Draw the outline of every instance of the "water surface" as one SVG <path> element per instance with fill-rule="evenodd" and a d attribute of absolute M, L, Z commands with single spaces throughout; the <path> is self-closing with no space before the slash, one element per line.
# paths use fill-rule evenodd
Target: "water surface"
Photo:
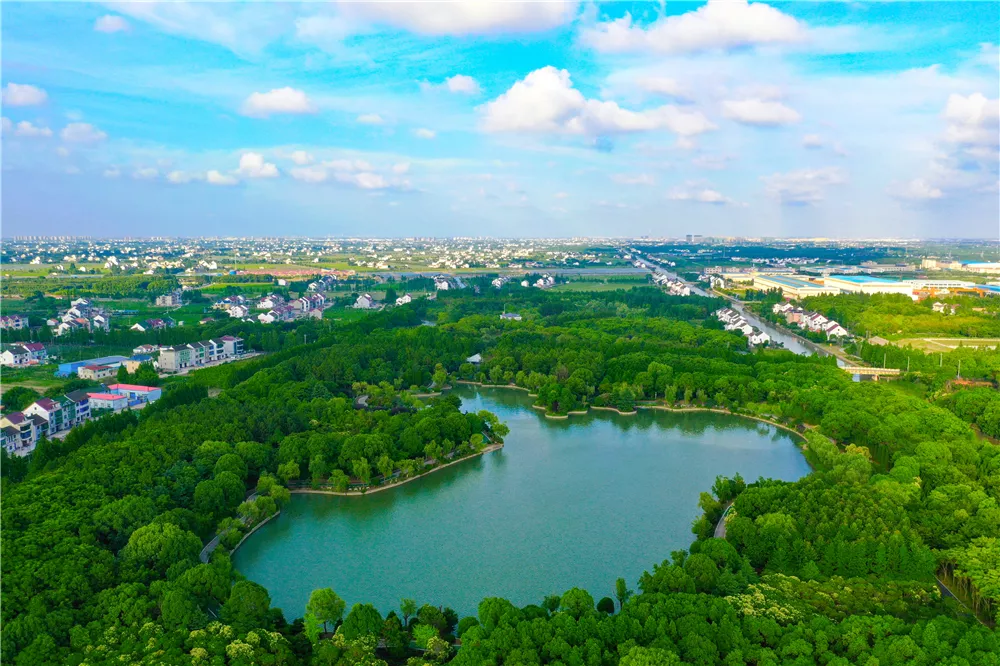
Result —
<path fill-rule="evenodd" d="M 295 495 L 280 516 L 259 530 L 235 555 L 236 566 L 247 577 L 265 586 L 289 619 L 301 616 L 312 589 L 332 586 L 349 604 L 372 601 L 384 614 L 397 606 L 401 597 L 454 608 L 461 615 L 474 614 L 479 601 L 486 596 L 503 596 L 520 606 L 579 585 L 596 597 L 611 596 L 616 577 L 624 576 L 633 588 L 640 574 L 693 540 L 689 525 L 698 515 L 698 493 L 709 489 L 716 476 L 740 473 L 749 481 L 762 476 L 794 481 L 810 471 L 789 433 L 763 423 L 722 414 L 643 411 L 631 418 L 604 411 L 562 420 L 547 419 L 530 407 L 531 399 L 520 390 L 461 388 L 464 410 L 490 409 L 511 427 L 504 449 L 442 470 L 391 490 L 363 497 Z"/>

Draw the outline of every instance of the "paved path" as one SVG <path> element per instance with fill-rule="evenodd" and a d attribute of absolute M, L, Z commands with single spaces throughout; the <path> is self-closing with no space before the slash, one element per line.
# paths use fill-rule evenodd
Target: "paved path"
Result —
<path fill-rule="evenodd" d="M 725 518 L 732 506 L 732 502 L 728 502 L 726 507 L 715 528 L 714 535 L 715 538 L 720 538 L 724 539 L 726 536 L 726 525 Z"/>
<path fill-rule="evenodd" d="M 229 531 L 227 530 L 217 535 L 206 544 L 200 553 L 199 558 L 202 563 L 207 563 L 210 561 L 211 555 L 218 546 L 222 537 Z M 246 500 L 251 501 L 255 501 L 257 497 L 256 491 L 252 491 L 247 495 Z"/>

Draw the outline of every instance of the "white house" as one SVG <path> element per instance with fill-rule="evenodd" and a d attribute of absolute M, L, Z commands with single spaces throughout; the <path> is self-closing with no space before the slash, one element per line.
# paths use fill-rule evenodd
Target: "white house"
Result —
<path fill-rule="evenodd" d="M 748 336 L 748 340 L 751 345 L 758 346 L 766 344 L 770 342 L 770 338 L 767 333 L 759 330 L 755 330 Z"/>
<path fill-rule="evenodd" d="M 356 309 L 373 309 L 377 307 L 374 300 L 370 295 L 366 293 L 358 297 L 353 307 Z"/>
<path fill-rule="evenodd" d="M 398 306 L 404 305 L 411 302 L 413 297 L 408 293 L 407 293 L 402 296 L 398 297 L 394 303 Z"/>
<path fill-rule="evenodd" d="M 31 353 L 21 345 L 12 345 L 5 350 L 0 355 L 0 365 L 17 367 L 18 366 L 28 365 L 31 361 Z"/>

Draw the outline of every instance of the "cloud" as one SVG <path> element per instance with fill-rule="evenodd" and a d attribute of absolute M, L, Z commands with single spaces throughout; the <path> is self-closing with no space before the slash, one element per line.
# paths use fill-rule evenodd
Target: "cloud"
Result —
<path fill-rule="evenodd" d="M 825 191 L 828 186 L 846 183 L 846 175 L 842 169 L 835 167 L 824 167 L 816 169 L 804 169 L 783 173 L 777 173 L 761 178 L 765 185 L 766 192 L 786 205 L 793 205 L 814 204 L 822 201 L 825 197 Z"/>
<path fill-rule="evenodd" d="M 238 169 L 238 173 L 244 177 L 253 178 L 272 178 L 278 176 L 278 168 L 272 163 L 266 163 L 263 154 L 252 152 L 246 152 L 241 155 Z"/>
<path fill-rule="evenodd" d="M 356 121 L 361 124 L 378 125 L 384 124 L 384 119 L 380 115 L 373 113 L 366 114 L 358 115 Z"/>
<path fill-rule="evenodd" d="M 175 170 L 168 173 L 166 177 L 167 181 L 173 184 L 185 184 L 201 178 L 200 174 L 191 173 L 179 170 Z"/>
<path fill-rule="evenodd" d="M 6 134 L 13 131 L 13 124 L 11 120 L 5 117 L 0 118 L 0 122 L 2 122 L 2 133 Z"/>
<path fill-rule="evenodd" d="M 235 177 L 221 173 L 217 170 L 209 170 L 206 175 L 206 182 L 212 185 L 229 186 L 235 185 L 239 183 L 239 180 Z"/>
<path fill-rule="evenodd" d="M 670 77 L 660 76 L 644 76 L 637 79 L 636 84 L 640 89 L 648 93 L 684 100 L 689 99 L 688 94 L 684 88 L 676 79 Z"/>
<path fill-rule="evenodd" d="M 944 113 L 947 120 L 946 140 L 952 143 L 967 145 L 996 146 L 998 142 L 998 122 L 1000 122 L 1000 99 L 990 100 L 980 93 L 975 93 L 968 96 L 953 94 L 949 96 Z"/>
<path fill-rule="evenodd" d="M 912 200 L 932 200 L 942 198 L 943 193 L 940 188 L 930 184 L 925 178 L 916 178 L 902 186 L 890 187 L 889 194 L 897 198 Z"/>
<path fill-rule="evenodd" d="M 573 85 L 568 72 L 548 66 L 532 72 L 497 98 L 481 107 L 484 128 L 491 132 L 521 132 L 574 134 L 596 136 L 620 133 L 666 129 L 681 136 L 692 136 L 716 128 L 698 111 L 683 111 L 672 105 L 641 111 L 624 110 L 615 102 L 585 98 Z"/>
<path fill-rule="evenodd" d="M 351 184 L 361 189 L 384 189 L 390 186 L 382 175 L 370 172 L 349 173 L 341 172 L 337 172 L 334 177 L 340 182 Z"/>
<path fill-rule="evenodd" d="M 303 41 L 318 45 L 326 45 L 339 42 L 357 32 L 357 27 L 355 23 L 340 16 L 320 15 L 298 18 L 295 23 L 296 36 Z"/>
<path fill-rule="evenodd" d="M 404 162 L 393 165 L 392 171 L 397 174 L 404 174 L 409 172 L 411 164 Z"/>
<path fill-rule="evenodd" d="M 75 143 L 95 143 L 103 141 L 107 138 L 107 134 L 89 123 L 76 122 L 66 125 L 61 132 L 61 136 L 64 141 Z"/>
<path fill-rule="evenodd" d="M 569 197 L 569 193 L 561 191 L 560 192 L 556 192 L 553 196 L 558 199 L 565 199 Z"/>
<path fill-rule="evenodd" d="M 115 15 L 104 15 L 96 20 L 94 24 L 94 30 L 98 32 L 107 33 L 124 32 L 130 30 L 130 25 L 123 17 Z"/>
<path fill-rule="evenodd" d="M 103 176 L 107 178 L 116 178 L 120 177 L 121 173 L 118 167 L 113 166 L 106 168 L 103 172 Z"/>
<path fill-rule="evenodd" d="M 616 183 L 627 185 L 655 185 L 655 180 L 652 175 L 644 173 L 632 174 L 626 174 L 611 174 L 611 180 Z"/>
<path fill-rule="evenodd" d="M 16 135 L 23 137 L 51 137 L 53 134 L 52 130 L 46 127 L 37 126 L 28 121 L 21 121 L 13 128 Z"/>
<path fill-rule="evenodd" d="M 824 142 L 821 136 L 817 134 L 808 134 L 803 137 L 802 142 L 802 146 L 807 149 L 819 149 L 824 146 Z"/>
<path fill-rule="evenodd" d="M 481 87 L 476 80 L 470 76 L 458 74 L 446 79 L 444 84 L 449 92 L 461 94 L 473 95 L 481 93 Z"/>
<path fill-rule="evenodd" d="M 726 168 L 728 162 L 732 160 L 732 157 L 724 155 L 702 155 L 692 159 L 692 164 L 697 167 L 710 170 L 721 170 Z"/>
<path fill-rule="evenodd" d="M 738 101 L 727 100 L 722 103 L 723 112 L 726 117 L 742 124 L 766 127 L 773 127 L 797 122 L 802 119 L 799 113 L 778 101 L 766 100 L 758 98 L 752 98 Z"/>
<path fill-rule="evenodd" d="M 609 22 L 603 22 L 582 32 L 583 42 L 599 51 L 616 53 L 633 52 L 646 52 L 666 54 L 689 53 L 711 50 L 723 50 L 764 45 L 792 44 L 806 39 L 806 29 L 796 19 L 763 3 L 750 4 L 744 0 L 710 0 L 707 4 L 695 10 L 679 15 L 662 17 L 647 26 L 635 25 L 630 14 Z"/>
<path fill-rule="evenodd" d="M 296 150 L 291 153 L 290 158 L 295 164 L 302 166 L 311 164 L 315 161 L 313 155 L 304 150 Z"/>
<path fill-rule="evenodd" d="M 139 180 L 152 180 L 158 177 L 159 173 L 156 168 L 148 167 L 136 169 L 132 174 L 132 178 Z"/>
<path fill-rule="evenodd" d="M 673 188 L 667 195 L 667 199 L 675 201 L 687 201 L 699 203 L 718 205 L 726 205 L 734 203 L 731 199 L 725 196 L 717 190 L 695 183 L 687 183 L 683 187 Z"/>
<path fill-rule="evenodd" d="M 382 24 L 425 35 L 439 36 L 448 35 L 486 35 L 502 33 L 529 33 L 546 31 L 572 20 L 576 13 L 577 2 L 484 2 L 480 0 L 459 0 L 452 2 L 430 3 L 342 3 L 340 7 L 345 16 L 359 20 Z"/>
<path fill-rule="evenodd" d="M 414 135 L 419 138 L 424 139 L 434 139 L 436 136 L 436 131 L 425 128 L 419 128 L 414 131 Z"/>
<path fill-rule="evenodd" d="M 245 101 L 241 110 L 244 115 L 256 117 L 267 117 L 273 114 L 308 114 L 317 112 L 316 106 L 303 91 L 289 87 L 278 88 L 265 93 L 253 92 Z"/>
<path fill-rule="evenodd" d="M 290 170 L 291 176 L 297 180 L 309 183 L 317 183 L 325 181 L 329 176 L 328 171 L 323 165 L 314 165 L 312 166 L 298 167 Z"/>
<path fill-rule="evenodd" d="M 2 94 L 2 101 L 5 106 L 34 106 L 43 104 L 47 99 L 47 93 L 42 89 L 32 85 L 9 82 L 3 89 Z"/>

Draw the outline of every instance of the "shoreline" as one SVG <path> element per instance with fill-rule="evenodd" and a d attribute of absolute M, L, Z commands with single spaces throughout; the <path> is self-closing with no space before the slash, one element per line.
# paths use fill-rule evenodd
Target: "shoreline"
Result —
<path fill-rule="evenodd" d="M 239 543 L 234 548 L 229 551 L 229 555 L 231 556 L 242 546 L 245 541 L 259 529 L 282 513 L 280 509 L 259 523 L 242 537 Z"/>
<path fill-rule="evenodd" d="M 636 409 L 631 412 L 622 412 L 614 407 L 588 405 L 588 411 L 576 411 L 570 412 L 566 415 L 551 415 L 546 412 L 544 416 L 548 418 L 566 419 L 570 415 L 586 415 L 590 410 L 603 411 L 611 411 L 623 416 L 634 416 L 642 409 L 657 410 L 671 412 L 711 412 L 749 419 L 771 425 L 795 435 L 804 441 L 804 435 L 792 427 L 760 416 L 735 412 L 724 408 L 706 407 L 675 407 L 659 404 L 636 404 Z M 456 383 L 477 386 L 490 389 L 511 389 L 523 391 L 528 391 L 528 389 L 514 385 L 494 385 L 457 379 Z M 531 404 L 531 408 L 539 410 L 547 410 L 543 406 Z"/>
<path fill-rule="evenodd" d="M 421 474 L 409 477 L 396 483 L 385 484 L 361 491 L 341 491 L 306 488 L 289 489 L 291 494 L 313 494 L 356 497 L 361 497 L 395 488 L 416 480 L 420 479 L 437 471 L 503 448 L 503 443 L 494 443 L 485 447 L 480 451 L 432 468 Z"/>

